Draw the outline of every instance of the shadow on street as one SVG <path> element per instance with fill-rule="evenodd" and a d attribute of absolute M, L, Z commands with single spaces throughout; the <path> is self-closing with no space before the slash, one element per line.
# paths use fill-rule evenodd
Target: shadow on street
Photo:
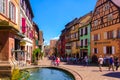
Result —
<path fill-rule="evenodd" d="M 103 76 L 113 77 L 116 78 L 120 78 L 120 72 L 112 72 L 110 73 L 104 74 Z"/>

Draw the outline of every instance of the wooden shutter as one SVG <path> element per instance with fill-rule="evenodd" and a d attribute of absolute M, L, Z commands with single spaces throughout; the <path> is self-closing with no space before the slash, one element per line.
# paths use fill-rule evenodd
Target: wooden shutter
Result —
<path fill-rule="evenodd" d="M 85 35 L 85 26 L 83 29 L 83 35 Z"/>
<path fill-rule="evenodd" d="M 26 22 L 25 18 L 22 18 L 22 32 L 25 33 L 26 32 L 25 25 L 26 27 Z"/>
<path fill-rule="evenodd" d="M 115 54 L 115 48 L 116 47 L 112 46 L 112 54 Z"/>
<path fill-rule="evenodd" d="M 107 39 L 107 32 L 104 32 L 104 39 Z"/>
<path fill-rule="evenodd" d="M 92 50 L 92 53 L 94 53 L 94 47 Z"/>
<path fill-rule="evenodd" d="M 79 29 L 79 36 L 81 36 L 81 29 Z"/>
<path fill-rule="evenodd" d="M 94 35 L 91 35 L 92 41 L 94 41 Z"/>
<path fill-rule="evenodd" d="M 117 31 L 115 29 L 113 32 L 113 38 L 116 38 L 117 36 Z"/>
<path fill-rule="evenodd" d="M 100 34 L 98 34 L 98 40 L 100 40 Z"/>
<path fill-rule="evenodd" d="M 97 49 L 97 55 L 98 53 L 98 47 Z"/>
<path fill-rule="evenodd" d="M 103 52 L 105 55 L 107 51 L 106 50 L 106 46 L 104 46 L 103 48 Z"/>

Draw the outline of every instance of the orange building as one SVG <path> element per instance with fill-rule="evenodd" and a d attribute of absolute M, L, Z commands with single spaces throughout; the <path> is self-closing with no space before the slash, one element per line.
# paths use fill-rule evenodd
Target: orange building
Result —
<path fill-rule="evenodd" d="M 94 10 L 91 25 L 92 23 L 91 32 L 91 56 L 96 55 L 98 57 L 99 55 L 103 55 L 105 57 L 109 57 L 111 55 L 115 56 L 119 56 L 120 58 L 120 0 L 98 0 L 96 6 Z"/>

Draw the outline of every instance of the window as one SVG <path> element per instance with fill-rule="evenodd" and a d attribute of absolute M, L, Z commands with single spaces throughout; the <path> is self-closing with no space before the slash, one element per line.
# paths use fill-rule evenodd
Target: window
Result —
<path fill-rule="evenodd" d="M 99 10 L 96 10 L 96 14 L 95 12 L 96 15 L 100 13 Z"/>
<path fill-rule="evenodd" d="M 75 28 L 75 26 L 73 26 L 72 29 L 73 31 Z"/>
<path fill-rule="evenodd" d="M 94 41 L 96 41 L 100 40 L 100 34 L 95 34 L 94 37 Z"/>
<path fill-rule="evenodd" d="M 108 21 L 112 21 L 113 20 L 113 16 L 114 15 L 110 14 L 108 16 Z"/>
<path fill-rule="evenodd" d="M 95 20 L 94 22 L 94 26 L 97 26 L 98 24 L 98 20 Z"/>
<path fill-rule="evenodd" d="M 81 45 L 79 46 L 83 47 L 83 40 L 81 40 Z"/>
<path fill-rule="evenodd" d="M 113 31 L 108 31 L 107 34 L 107 39 L 113 39 L 113 34 L 114 36 Z"/>
<path fill-rule="evenodd" d="M 97 54 L 98 52 L 98 48 L 93 48 L 93 53 Z"/>
<path fill-rule="evenodd" d="M 112 46 L 107 46 L 106 49 L 106 53 L 108 54 L 112 54 Z"/>
<path fill-rule="evenodd" d="M 88 46 L 88 39 L 85 39 L 85 46 Z"/>
<path fill-rule="evenodd" d="M 78 33 L 75 33 L 75 38 L 78 38 Z"/>
<path fill-rule="evenodd" d="M 81 32 L 81 36 L 83 36 L 83 30 L 82 28 L 80 34 Z"/>
<path fill-rule="evenodd" d="M 103 9 L 103 11 L 105 11 L 109 9 L 110 7 L 109 3 L 105 4 L 105 5 Z"/>
<path fill-rule="evenodd" d="M 117 37 L 120 38 L 120 29 L 118 29 L 117 33 Z"/>
<path fill-rule="evenodd" d="M 104 23 L 103 18 L 104 17 L 99 18 L 101 19 L 101 25 Z"/>
<path fill-rule="evenodd" d="M 6 3 L 7 5 L 7 1 L 5 0 L 0 0 L 0 13 L 6 14 L 6 10 L 7 6 Z"/>
<path fill-rule="evenodd" d="M 14 4 L 10 2 L 9 5 L 9 17 L 14 23 L 16 20 L 16 10 Z"/>

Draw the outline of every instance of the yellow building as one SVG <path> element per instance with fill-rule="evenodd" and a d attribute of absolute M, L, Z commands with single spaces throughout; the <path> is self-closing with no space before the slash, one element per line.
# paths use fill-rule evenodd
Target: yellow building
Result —
<path fill-rule="evenodd" d="M 7 64 L 7 67 L 4 66 L 4 70 L 5 69 L 9 66 L 14 65 L 12 64 L 13 58 L 12 58 L 13 56 L 13 50 L 16 50 L 20 48 L 20 41 L 23 36 L 19 33 L 20 28 L 19 25 L 19 10 L 20 12 L 19 7 L 19 0 L 0 0 L 0 39 L 1 37 L 0 42 L 0 65 L 1 63 L 0 67 L 3 67 L 2 64 Z M 2 71 L 0 74 L 4 74 Z M 11 69 L 10 67 L 9 69 Z M 9 71 L 8 72 L 9 74 Z"/>

